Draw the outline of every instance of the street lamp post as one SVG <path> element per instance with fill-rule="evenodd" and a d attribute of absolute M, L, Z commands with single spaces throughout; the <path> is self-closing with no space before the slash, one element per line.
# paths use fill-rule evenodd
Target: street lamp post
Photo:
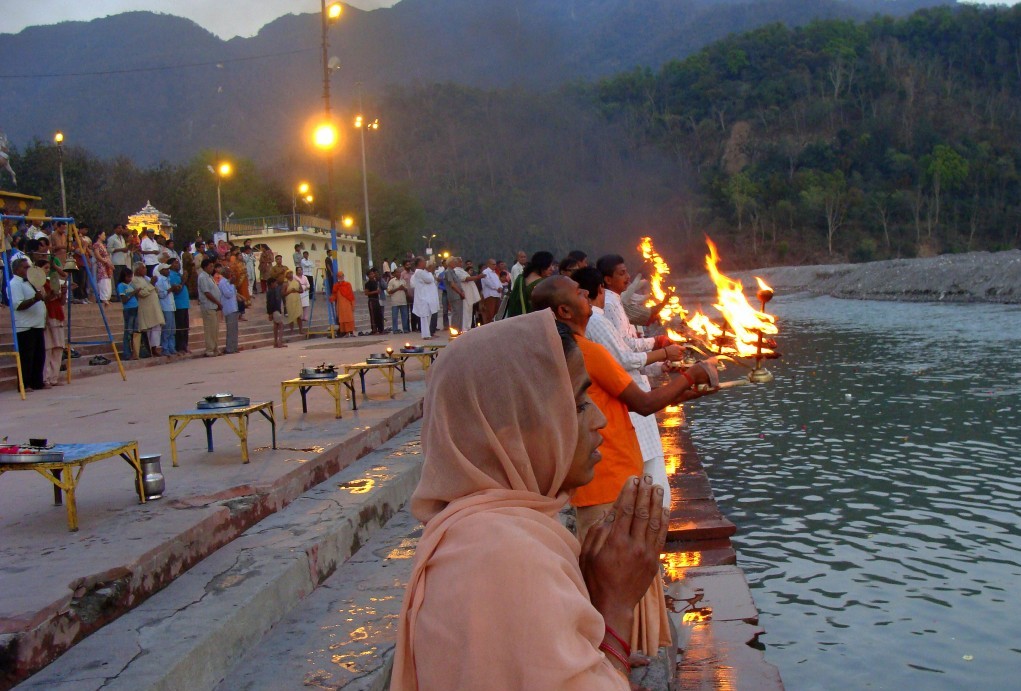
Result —
<path fill-rule="evenodd" d="M 216 176 L 217 182 L 217 196 L 218 218 L 218 229 L 221 234 L 223 233 L 223 215 L 222 208 L 221 185 L 223 178 L 230 175 L 232 171 L 232 167 L 230 163 L 225 161 L 220 161 L 215 168 L 211 165 L 207 165 L 207 169 Z"/>
<path fill-rule="evenodd" d="M 436 234 L 432 234 L 428 236 L 424 235 L 422 237 L 427 243 L 427 250 L 426 254 L 431 257 L 432 253 L 432 249 L 431 244 L 433 239 L 437 238 L 439 236 Z"/>
<path fill-rule="evenodd" d="M 297 200 L 298 196 L 304 197 L 309 196 L 310 185 L 306 182 L 301 182 L 292 192 L 292 229 L 297 229 Z"/>
<path fill-rule="evenodd" d="M 58 158 L 58 163 L 60 186 L 62 211 L 63 217 L 67 218 L 66 196 L 63 166 L 63 145 L 64 137 L 63 132 L 59 131 L 54 135 L 54 140 L 57 148 Z"/>
<path fill-rule="evenodd" d="M 328 57 L 328 50 L 329 44 L 328 33 L 329 23 L 338 21 L 344 9 L 340 3 L 333 3 L 327 6 L 326 0 L 321 0 L 322 37 L 321 41 L 323 76 L 323 94 L 325 122 L 319 129 L 326 127 L 331 127 L 330 82 L 330 61 Z M 321 133 L 317 129 L 316 144 L 326 152 L 327 162 L 327 185 L 328 207 L 330 222 L 333 277 L 338 273 L 337 258 L 338 248 L 335 209 L 333 148 L 336 144 L 336 131 L 334 127 L 332 141 L 327 146 L 325 133 Z"/>
<path fill-rule="evenodd" d="M 367 183 L 367 172 L 365 138 L 365 129 L 378 130 L 379 126 L 379 122 L 377 118 L 370 123 L 365 123 L 362 115 L 357 115 L 354 126 L 360 130 L 362 166 L 363 190 L 365 213 L 366 236 L 368 260 L 368 266 L 371 270 L 373 263 L 369 201 Z"/>

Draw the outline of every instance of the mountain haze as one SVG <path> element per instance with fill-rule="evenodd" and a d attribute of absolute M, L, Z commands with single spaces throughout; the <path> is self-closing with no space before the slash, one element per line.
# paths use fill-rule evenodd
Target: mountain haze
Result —
<path fill-rule="evenodd" d="M 0 125 L 16 147 L 24 147 L 33 137 L 48 140 L 57 128 L 67 132 L 68 140 L 102 156 L 126 156 L 140 163 L 183 160 L 203 149 L 220 149 L 252 157 L 264 164 L 286 165 L 305 156 L 306 126 L 321 109 L 319 14 L 287 15 L 267 25 L 255 37 L 222 40 L 187 19 L 134 11 L 98 20 L 29 28 L 17 34 L 0 35 L 0 55 L 6 56 L 0 75 L 4 96 Z M 343 64 L 333 79 L 333 104 L 343 116 L 357 110 L 356 82 L 362 84 L 369 107 L 387 86 L 448 82 L 483 88 L 516 87 L 532 90 L 553 89 L 569 81 L 600 78 L 638 66 L 658 66 L 671 59 L 682 58 L 721 37 L 772 22 L 799 25 L 821 17 L 863 19 L 877 12 L 904 14 L 920 7 L 949 3 L 931 0 L 766 0 L 751 3 L 734 0 L 564 0 L 521 0 L 515 4 L 487 0 L 404 0 L 393 7 L 366 12 L 347 6 L 343 21 L 331 30 L 332 52 Z"/>

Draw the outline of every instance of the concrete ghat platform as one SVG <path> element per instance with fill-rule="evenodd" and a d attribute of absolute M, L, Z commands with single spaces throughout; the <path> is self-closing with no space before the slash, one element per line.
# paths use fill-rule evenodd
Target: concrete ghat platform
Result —
<path fill-rule="evenodd" d="M 417 426 L 294 500 L 288 507 L 259 523 L 230 544 L 210 556 L 139 607 L 89 637 L 17 689 L 133 690 L 148 689 L 205 689 L 213 687 L 247 650 L 263 665 L 274 668 L 279 660 L 261 659 L 262 637 L 292 610 L 316 609 L 322 598 L 312 593 L 332 575 L 330 582 L 360 593 L 374 578 L 385 590 L 395 587 L 387 572 L 374 567 L 373 558 L 344 562 L 379 542 L 372 537 L 408 500 L 422 471 Z M 301 679 L 268 688 L 301 688 Z M 390 523 L 385 532 L 404 531 L 404 523 Z M 291 656 L 306 657 L 291 648 Z M 320 630 L 320 638 L 331 640 Z"/>
<path fill-rule="evenodd" d="M 117 376 L 96 376 L 20 400 L 15 392 L 0 393 L 4 418 L 1 433 L 17 440 L 30 436 L 45 437 L 54 442 L 95 442 L 122 439 L 138 440 L 141 453 L 162 453 L 167 489 L 164 499 L 138 505 L 130 468 L 117 458 L 86 467 L 78 492 L 79 533 L 68 533 L 64 508 L 54 506 L 51 485 L 33 472 L 9 472 L 0 477 L 0 628 L 0 688 L 6 688 L 48 664 L 81 639 L 125 613 L 263 518 L 281 509 L 303 492 L 355 461 L 420 417 L 425 375 L 415 363 L 407 367 L 408 390 L 389 398 L 383 377 L 368 376 L 368 399 L 359 392 L 357 412 L 345 401 L 343 420 L 334 419 L 333 402 L 323 391 L 309 392 L 309 414 L 303 414 L 297 393 L 289 401 L 289 419 L 284 422 L 279 401 L 279 382 L 293 377 L 303 363 L 356 362 L 390 344 L 387 339 L 312 340 L 283 349 L 268 349 L 215 358 L 205 358 L 132 372 L 126 384 Z M 194 422 L 178 440 L 180 467 L 171 467 L 166 415 L 193 406 L 199 395 L 228 390 L 258 400 L 276 400 L 278 450 L 270 450 L 270 423 L 253 416 L 250 429 L 251 464 L 241 464 L 237 439 L 222 421 L 213 427 L 215 452 L 207 453 L 204 426 Z"/>
<path fill-rule="evenodd" d="M 689 435 L 682 431 L 669 437 L 675 442 L 668 450 L 677 470 L 670 476 L 672 499 L 669 540 L 663 558 L 667 583 L 666 594 L 673 611 L 670 616 L 675 638 L 677 661 L 670 688 L 676 691 L 700 689 L 727 689 L 765 691 L 784 689 L 779 670 L 767 662 L 757 638 L 765 632 L 759 625 L 759 615 L 743 572 L 737 565 L 737 554 L 730 540 L 737 527 L 723 516 L 712 493 L 710 482 Z M 674 427 L 684 423 L 675 418 L 670 421 Z M 669 688 L 664 685 L 645 685 L 651 688 Z"/>

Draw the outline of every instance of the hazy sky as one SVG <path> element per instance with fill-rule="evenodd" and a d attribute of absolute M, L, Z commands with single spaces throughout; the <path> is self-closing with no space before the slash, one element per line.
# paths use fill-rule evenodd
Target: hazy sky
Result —
<path fill-rule="evenodd" d="M 319 0 L 0 0 L 3 20 L 0 24 L 0 33 L 17 33 L 27 26 L 58 23 L 62 21 L 88 20 L 135 10 L 146 10 L 187 17 L 225 40 L 237 35 L 248 36 L 256 34 L 261 27 L 279 17 L 291 13 L 299 14 L 318 11 L 321 5 Z M 347 0 L 346 4 L 363 9 L 393 6 L 398 0 Z"/>
<path fill-rule="evenodd" d="M 3 20 L 0 24 L 0 33 L 17 33 L 27 26 L 56 23 L 71 20 L 88 20 L 132 10 L 147 10 L 187 17 L 225 40 L 237 35 L 252 36 L 264 25 L 279 17 L 289 13 L 304 13 L 316 11 L 322 6 L 318 0 L 0 0 Z M 348 0 L 348 4 L 363 9 L 393 6 L 399 0 Z M 985 4 L 1013 5 L 1021 0 L 981 0 Z"/>

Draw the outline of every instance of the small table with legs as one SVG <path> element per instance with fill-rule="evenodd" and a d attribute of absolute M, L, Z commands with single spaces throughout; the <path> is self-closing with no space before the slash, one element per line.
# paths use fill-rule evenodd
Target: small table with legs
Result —
<path fill-rule="evenodd" d="M 397 373 L 401 376 L 403 390 L 406 390 L 405 367 L 404 363 L 396 359 L 394 362 L 387 362 L 371 363 L 363 362 L 352 364 L 344 365 L 345 372 L 355 371 L 359 374 L 361 381 L 361 388 L 364 396 L 366 393 L 365 376 L 368 371 L 373 370 L 379 370 L 387 380 L 389 384 L 389 396 L 392 398 L 394 394 L 394 380 Z"/>
<path fill-rule="evenodd" d="M 246 464 L 250 462 L 248 450 L 248 433 L 249 415 L 257 412 L 270 422 L 272 431 L 272 448 L 276 449 L 275 415 L 272 401 L 253 402 L 248 405 L 223 408 L 199 409 L 189 409 L 169 416 L 170 439 L 172 466 L 178 466 L 176 440 L 192 420 L 201 420 L 206 428 L 208 452 L 213 452 L 212 425 L 219 419 L 224 419 L 240 440 L 242 462 Z"/>
<path fill-rule="evenodd" d="M 336 418 L 342 418 L 342 404 L 343 393 L 340 386 L 346 387 L 350 395 L 352 410 L 357 410 L 356 395 L 353 381 L 355 375 L 351 373 L 346 373 L 332 378 L 310 379 L 295 378 L 281 382 L 281 394 L 284 418 L 287 419 L 287 397 L 296 390 L 301 394 L 303 413 L 307 413 L 307 394 L 312 387 L 322 387 L 335 401 Z"/>

